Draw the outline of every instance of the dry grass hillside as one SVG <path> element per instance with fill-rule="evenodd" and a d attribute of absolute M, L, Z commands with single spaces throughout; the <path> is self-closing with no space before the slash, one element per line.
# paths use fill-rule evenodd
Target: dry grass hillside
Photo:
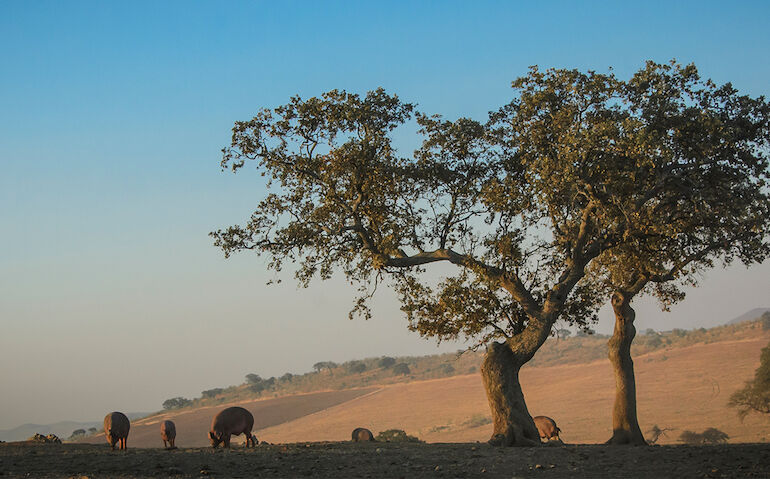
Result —
<path fill-rule="evenodd" d="M 726 405 L 730 394 L 750 379 L 759 363 L 760 349 L 768 344 L 770 334 L 759 332 L 753 337 L 654 352 L 639 357 L 635 360 L 640 424 L 645 432 L 656 424 L 661 428 L 672 428 L 658 443 L 675 443 L 683 430 L 702 431 L 710 426 L 728 433 L 731 442 L 766 442 L 770 437 L 770 418 L 751 415 L 741 424 L 735 412 Z M 375 432 L 396 427 L 429 442 L 454 442 L 485 441 L 491 436 L 492 426 L 488 422 L 489 412 L 480 376 L 474 374 L 442 379 L 384 386 L 379 391 L 346 403 L 260 431 L 259 438 L 272 442 L 344 440 L 355 426 L 365 426 Z M 530 412 L 534 415 L 547 415 L 556 419 L 565 441 L 572 443 L 601 443 L 611 436 L 611 411 L 614 394 L 614 380 L 608 360 L 585 364 L 524 368 L 521 378 Z"/>
<path fill-rule="evenodd" d="M 179 448 L 206 445 L 209 422 L 216 412 L 227 405 L 238 404 L 251 410 L 255 417 L 255 433 L 260 440 L 275 443 L 348 440 L 351 429 L 365 426 L 375 433 L 388 429 L 401 429 L 428 442 L 461 442 L 484 441 L 491 435 L 489 412 L 480 376 L 475 373 L 443 378 L 375 385 L 369 387 L 232 402 L 205 407 L 167 412 L 133 422 L 129 445 L 135 447 L 156 447 L 160 446 L 159 421 L 172 418 L 177 424 Z M 645 432 L 654 425 L 671 430 L 658 443 L 674 444 L 683 430 L 700 431 L 713 426 L 728 434 L 731 442 L 766 442 L 770 437 L 770 418 L 750 414 L 743 424 L 726 404 L 730 395 L 750 379 L 759 363 L 760 350 L 770 342 L 770 332 L 757 321 L 736 329 L 729 340 L 707 337 L 706 341 L 657 349 L 635 357 L 640 424 Z M 552 366 L 529 366 L 523 369 L 521 379 L 531 414 L 552 416 L 561 428 L 563 440 L 570 443 L 602 443 L 610 436 L 614 381 L 608 360 L 604 359 L 583 363 Z M 104 435 L 87 438 L 88 442 L 104 443 Z M 575 349 L 566 340 L 554 347 Z"/>

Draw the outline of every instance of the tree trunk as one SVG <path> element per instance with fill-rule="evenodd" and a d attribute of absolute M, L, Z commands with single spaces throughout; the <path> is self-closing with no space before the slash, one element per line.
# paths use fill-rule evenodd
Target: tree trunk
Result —
<path fill-rule="evenodd" d="M 633 365 L 630 349 L 636 333 L 634 325 L 635 311 L 629 306 L 634 294 L 623 291 L 616 291 L 612 296 L 611 301 L 616 319 L 614 333 L 608 344 L 608 355 L 614 370 L 616 381 L 616 393 L 613 411 L 613 435 L 606 444 L 627 445 L 647 445 L 639 426 L 637 416 L 635 380 Z"/>
<path fill-rule="evenodd" d="M 540 444 L 539 434 L 531 416 L 528 411 L 519 380 L 519 370 L 529 358 L 516 354 L 507 343 L 492 342 L 488 345 L 486 356 L 481 367 L 481 372 L 494 422 L 494 432 L 488 443 L 499 446 L 531 446 Z"/>

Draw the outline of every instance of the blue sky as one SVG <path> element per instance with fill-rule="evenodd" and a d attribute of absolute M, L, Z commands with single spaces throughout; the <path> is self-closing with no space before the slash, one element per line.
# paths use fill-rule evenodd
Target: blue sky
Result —
<path fill-rule="evenodd" d="M 379 315 L 369 322 L 346 320 L 353 292 L 338 281 L 299 291 L 292 283 L 267 289 L 263 260 L 243 255 L 225 261 L 207 236 L 208 231 L 245 220 L 260 195 L 257 175 L 219 172 L 220 149 L 227 145 L 233 121 L 248 119 L 260 108 L 284 104 L 292 95 L 313 96 L 335 88 L 361 93 L 382 86 L 427 112 L 479 118 L 509 100 L 511 81 L 532 66 L 608 70 L 625 79 L 647 60 L 694 62 L 703 74 L 719 83 L 730 81 L 743 93 L 767 96 L 770 64 L 769 4 L 765 2 L 261 2 L 86 2 L 4 1 L 0 3 L 0 326 L 0 382 L 5 392 L 0 399 L 0 428 L 59 419 L 97 420 L 109 410 L 153 410 L 169 397 L 198 395 L 202 389 L 238 383 L 250 371 L 266 376 L 308 371 L 314 362 L 387 354 L 435 353 L 435 346 L 408 332 L 391 295 L 378 298 Z M 768 264 L 748 269 L 740 267 L 708 273 L 701 288 L 667 316 L 648 303 L 639 304 L 640 329 L 712 325 L 755 307 L 768 306 Z M 40 396 L 52 388 L 62 396 L 55 405 Z M 733 303 L 714 299 L 728 291 Z M 604 317 L 599 329 L 610 330 L 611 321 Z M 20 362 L 12 359 L 31 354 L 36 357 Z"/>

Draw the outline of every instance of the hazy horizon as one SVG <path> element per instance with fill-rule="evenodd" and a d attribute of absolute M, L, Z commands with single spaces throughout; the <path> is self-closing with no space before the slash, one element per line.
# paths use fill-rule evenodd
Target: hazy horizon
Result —
<path fill-rule="evenodd" d="M 703 76 L 721 84 L 730 81 L 743 95 L 768 95 L 770 33 L 765 25 L 770 6 L 764 2 L 615 5 L 550 2 L 536 5 L 494 2 L 287 3 L 249 2 L 192 4 L 185 2 L 6 2 L 0 3 L 0 50 L 4 59 L 0 85 L 0 201 L 0 327 L 0 429 L 64 420 L 97 421 L 108 411 L 157 411 L 166 398 L 199 396 L 201 390 L 241 383 L 248 372 L 267 377 L 309 371 L 318 360 L 342 361 L 382 355 L 419 355 L 456 350 L 463 345 L 425 340 L 409 331 L 393 294 L 383 288 L 378 292 L 372 321 L 346 319 L 356 291 L 339 278 L 298 289 L 287 268 L 282 285 L 264 286 L 271 277 L 263 259 L 244 253 L 225 260 L 207 233 L 246 220 L 263 192 L 259 175 L 249 170 L 235 175 L 220 171 L 220 149 L 228 144 L 233 123 L 253 116 L 261 108 L 285 104 L 292 95 L 313 96 L 335 88 L 363 94 L 380 86 L 427 112 L 481 119 L 511 98 L 510 80 L 526 73 L 528 66 L 612 70 L 625 79 L 648 60 L 694 62 Z M 688 289 L 686 300 L 665 314 L 648 298 L 636 300 L 637 330 L 708 327 L 723 323 L 754 308 L 770 307 L 770 261 L 747 269 L 740 264 L 707 271 L 698 289 Z M 596 330 L 611 333 L 614 318 L 605 306 Z"/>

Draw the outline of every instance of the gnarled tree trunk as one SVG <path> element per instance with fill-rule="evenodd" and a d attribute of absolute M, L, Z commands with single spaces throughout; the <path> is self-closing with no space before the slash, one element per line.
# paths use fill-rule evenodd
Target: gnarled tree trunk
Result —
<path fill-rule="evenodd" d="M 506 343 L 493 342 L 488 345 L 486 356 L 481 367 L 481 372 L 493 418 L 494 429 L 490 444 L 500 446 L 528 446 L 540 444 L 539 434 L 532 418 L 528 411 L 519 380 L 519 372 L 523 363 Z"/>
<path fill-rule="evenodd" d="M 634 294 L 623 291 L 616 291 L 612 296 L 611 301 L 616 321 L 613 335 L 608 343 L 609 358 L 614 370 L 616 381 L 616 393 L 613 411 L 613 435 L 606 444 L 646 445 L 646 443 L 639 426 L 637 416 L 635 380 L 633 364 L 630 351 L 631 345 L 636 333 L 634 325 L 635 313 L 629 304 Z"/>

